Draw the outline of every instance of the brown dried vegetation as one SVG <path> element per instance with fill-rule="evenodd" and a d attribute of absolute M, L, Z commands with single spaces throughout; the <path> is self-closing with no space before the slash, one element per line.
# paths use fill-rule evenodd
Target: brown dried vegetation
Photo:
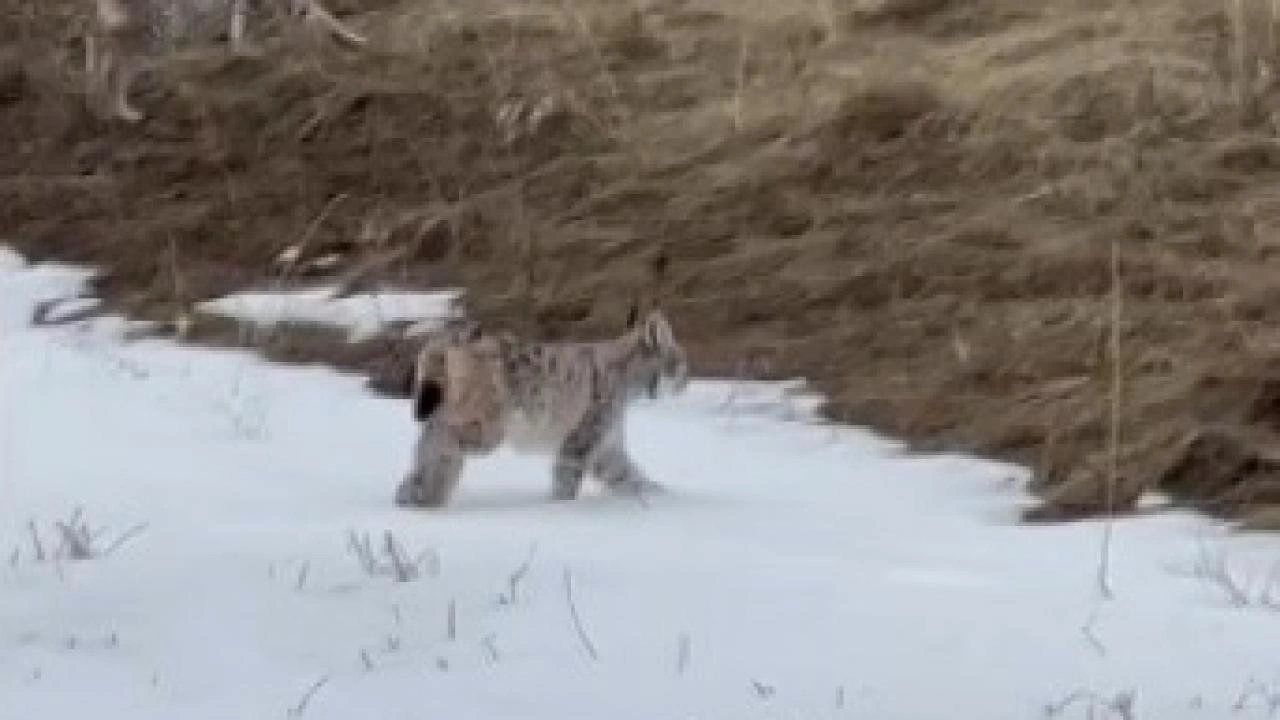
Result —
<path fill-rule="evenodd" d="M 1103 513 L 1114 459 L 1118 510 L 1157 487 L 1181 503 L 1266 528 L 1280 505 L 1280 281 L 1270 265 L 1280 247 L 1280 145 L 1274 124 L 1274 22 L 1267 2 L 944 0 L 749 1 L 355 0 L 329 3 L 380 45 L 364 53 L 282 41 L 259 58 L 188 52 L 139 91 L 150 118 L 136 128 L 104 123 L 87 114 L 80 91 L 79 0 L 16 0 L 0 17 L 0 228 L 29 256 L 91 262 L 105 269 L 96 289 L 133 314 L 171 319 L 195 300 L 247 286 L 314 278 L 276 264 L 285 247 L 300 245 L 305 259 L 337 254 L 339 265 L 310 273 L 348 286 L 464 284 L 474 318 L 556 337 L 611 332 L 635 295 L 662 302 L 702 373 L 804 375 L 830 397 L 829 415 L 909 438 L 923 447 L 959 449 L 1022 460 L 1037 470 L 1035 520 Z M 391 337 L 353 345 L 323 330 L 294 326 L 262 345 L 268 356 L 362 368 L 386 392 L 401 392 L 408 345 Z M 246 343 L 232 323 L 202 315 L 191 338 L 210 343 Z M 1119 255 L 1121 322 L 1113 329 L 1112 247 Z M 1120 388 L 1118 449 L 1108 443 L 1116 369 Z M 1121 354 L 1111 355 L 1111 330 L 1118 329 Z"/>

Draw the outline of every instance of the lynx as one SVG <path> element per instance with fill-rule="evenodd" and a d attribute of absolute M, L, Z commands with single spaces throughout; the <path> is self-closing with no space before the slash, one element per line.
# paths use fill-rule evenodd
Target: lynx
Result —
<path fill-rule="evenodd" d="M 626 331 L 613 339 L 579 343 L 545 343 L 520 340 L 509 334 L 487 335 L 477 330 L 442 343 L 426 345 L 419 355 L 413 385 L 414 418 L 421 424 L 411 469 L 396 492 L 396 503 L 403 506 L 440 507 L 447 505 L 460 479 L 466 458 L 487 455 L 504 443 L 516 452 L 553 455 L 551 500 L 566 501 L 576 498 L 585 475 L 589 473 L 613 490 L 636 492 L 658 486 L 650 481 L 629 455 L 624 436 L 625 412 L 633 400 L 683 392 L 690 378 L 686 355 L 661 311 L 652 311 L 640 322 L 634 309 Z"/>
<path fill-rule="evenodd" d="M 340 40 L 353 45 L 363 45 L 367 40 L 341 22 L 317 0 L 96 0 L 96 10 L 91 30 L 85 40 L 87 93 L 91 101 L 110 116 L 134 123 L 143 119 L 144 114 L 130 103 L 129 96 L 133 83 L 140 74 L 154 65 L 165 53 L 187 46 L 212 44 L 224 35 L 235 52 L 248 50 L 246 39 L 248 23 L 274 11 L 284 11 L 291 17 L 314 21 Z"/>

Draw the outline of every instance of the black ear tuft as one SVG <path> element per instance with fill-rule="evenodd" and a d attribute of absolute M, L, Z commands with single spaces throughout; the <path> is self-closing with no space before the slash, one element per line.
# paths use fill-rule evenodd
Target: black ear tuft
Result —
<path fill-rule="evenodd" d="M 626 327 L 629 329 L 637 326 L 639 321 L 639 303 L 634 300 L 629 309 L 626 323 Z"/>
<path fill-rule="evenodd" d="M 421 422 L 430 418 L 442 403 L 444 394 L 441 385 L 436 381 L 426 380 L 421 383 L 413 397 L 413 414 L 416 421 Z"/>

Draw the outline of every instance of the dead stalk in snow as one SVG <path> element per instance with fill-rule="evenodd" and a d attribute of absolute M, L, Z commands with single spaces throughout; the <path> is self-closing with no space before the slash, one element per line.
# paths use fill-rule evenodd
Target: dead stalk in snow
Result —
<path fill-rule="evenodd" d="M 434 577 L 438 575 L 440 566 L 439 556 L 434 550 L 428 549 L 411 558 L 390 530 L 384 532 L 382 545 L 380 551 L 385 560 L 379 557 L 379 553 L 374 550 L 372 541 L 368 533 L 358 534 L 354 531 L 348 532 L 348 547 L 366 574 L 372 577 L 387 575 L 397 582 L 408 582 L 421 577 L 424 573 Z"/>
<path fill-rule="evenodd" d="M 101 554 L 106 555 L 110 554 L 130 540 L 148 529 L 149 523 L 143 522 L 135 525 L 125 531 L 103 549 Z"/>
<path fill-rule="evenodd" d="M 1224 553 L 1211 554 L 1205 546 L 1201 544 L 1196 562 L 1188 569 L 1181 571 L 1186 575 L 1207 583 L 1221 591 L 1232 606 L 1242 608 L 1253 607 L 1280 610 L 1280 599 L 1277 595 L 1277 568 L 1273 568 L 1256 589 L 1249 578 L 1240 572 L 1231 568 Z"/>
<path fill-rule="evenodd" d="M 296 704 L 288 710 L 287 716 L 291 718 L 299 718 L 305 713 L 311 701 L 314 697 L 329 681 L 329 676 L 325 675 L 319 679 L 307 690 Z"/>
<path fill-rule="evenodd" d="M 677 648 L 677 662 L 676 669 L 678 675 L 683 675 L 686 671 L 691 658 L 691 642 L 688 633 L 681 633 L 678 639 Z"/>
<path fill-rule="evenodd" d="M 1121 691 L 1109 698 L 1092 691 L 1084 690 L 1076 690 L 1057 702 L 1045 705 L 1044 714 L 1046 718 L 1056 718 L 1072 707 L 1084 704 L 1088 718 L 1096 720 L 1137 720 L 1135 706 L 1137 697 L 1133 691 Z"/>
<path fill-rule="evenodd" d="M 451 598 L 447 609 L 446 630 L 446 634 L 447 640 L 451 642 L 456 641 L 457 635 L 457 612 L 456 599 Z"/>
<path fill-rule="evenodd" d="M 390 531 L 385 531 L 384 536 L 384 552 L 389 559 L 393 577 L 397 582 L 404 582 L 416 578 L 418 571 L 416 566 L 408 561 L 401 546 Z"/>
<path fill-rule="evenodd" d="M 46 554 L 37 527 L 35 519 L 28 520 L 28 527 L 32 541 L 34 555 L 36 562 L 44 562 L 46 559 Z"/>
<path fill-rule="evenodd" d="M 499 596 L 499 602 L 503 604 L 515 604 L 517 600 L 519 585 L 531 569 L 531 565 L 537 550 L 537 542 L 531 544 L 528 554 L 524 561 L 508 577 L 508 586 L 506 594 Z"/>
<path fill-rule="evenodd" d="M 500 660 L 500 655 L 496 643 L 496 638 L 493 633 L 489 633 L 482 639 L 481 643 L 486 653 L 486 657 L 491 664 L 497 664 Z"/>
<path fill-rule="evenodd" d="M 35 561 L 40 562 L 52 561 L 61 577 L 63 560 L 79 561 L 103 557 L 114 552 L 127 542 L 147 529 L 148 523 L 140 523 L 126 530 L 105 546 L 99 547 L 100 541 L 106 533 L 106 528 L 92 530 L 84 519 L 82 508 L 77 507 L 67 520 L 56 520 L 52 524 L 59 539 L 59 545 L 51 552 L 46 548 L 35 520 L 29 520 L 28 529 L 31 539 Z M 16 567 L 19 557 L 19 553 L 16 547 L 10 561 Z"/>
<path fill-rule="evenodd" d="M 295 583 L 295 589 L 301 591 L 305 585 L 309 575 L 310 565 L 310 560 L 304 562 L 299 570 Z"/>
<path fill-rule="evenodd" d="M 1251 678 L 1247 682 L 1232 706 L 1232 710 L 1237 713 L 1243 712 L 1256 697 L 1266 708 L 1268 717 L 1273 717 L 1280 712 L 1280 691 L 1270 685 Z"/>
<path fill-rule="evenodd" d="M 759 699 L 763 700 L 767 700 L 773 697 L 776 693 L 776 688 L 770 685 L 765 684 L 758 680 L 754 679 L 751 682 L 753 690 Z"/>
<path fill-rule="evenodd" d="M 1096 634 L 1095 629 L 1100 609 L 1100 606 L 1095 606 L 1086 621 L 1081 627 L 1081 632 L 1083 636 L 1093 649 L 1101 656 L 1106 656 L 1106 648 L 1098 635 Z"/>
<path fill-rule="evenodd" d="M 93 539 L 92 535 L 87 525 L 81 518 L 82 512 L 81 508 L 77 508 L 68 522 L 55 521 L 55 526 L 63 539 L 59 554 L 74 560 L 82 560 L 89 559 L 95 555 L 92 549 Z"/>
<path fill-rule="evenodd" d="M 598 653 L 594 644 L 584 628 L 576 603 L 573 592 L 572 577 L 570 568 L 566 566 L 563 575 L 567 604 L 576 633 L 583 648 L 592 660 L 598 660 Z"/>

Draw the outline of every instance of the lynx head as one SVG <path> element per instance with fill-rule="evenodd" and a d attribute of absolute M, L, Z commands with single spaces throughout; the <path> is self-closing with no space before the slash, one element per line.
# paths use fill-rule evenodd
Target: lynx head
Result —
<path fill-rule="evenodd" d="M 628 322 L 629 328 L 624 338 L 633 344 L 634 354 L 628 367 L 627 382 L 629 388 L 635 395 L 643 394 L 655 399 L 664 394 L 675 394 L 683 391 L 689 381 L 689 369 L 685 351 L 677 341 L 665 315 L 660 310 L 652 310 L 640 319 L 638 306 L 633 305 Z"/>

